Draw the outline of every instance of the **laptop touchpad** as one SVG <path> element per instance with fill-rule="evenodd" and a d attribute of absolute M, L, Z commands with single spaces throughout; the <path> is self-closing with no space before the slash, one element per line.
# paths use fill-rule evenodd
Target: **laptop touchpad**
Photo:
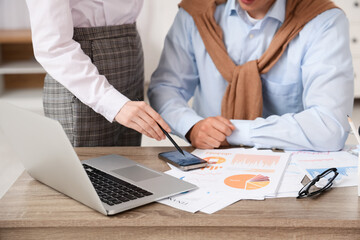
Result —
<path fill-rule="evenodd" d="M 118 169 L 111 171 L 121 176 L 129 179 L 133 181 L 137 182 L 160 176 L 162 175 L 137 165 L 136 165 L 128 167 L 119 169 Z"/>

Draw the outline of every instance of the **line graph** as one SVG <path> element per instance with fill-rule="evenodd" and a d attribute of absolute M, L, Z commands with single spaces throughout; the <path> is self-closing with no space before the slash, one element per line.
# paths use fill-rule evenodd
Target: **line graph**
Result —
<path fill-rule="evenodd" d="M 337 177 L 338 181 L 341 177 L 348 177 L 352 175 L 356 175 L 357 173 L 357 167 L 355 166 L 350 166 L 346 167 L 337 167 L 337 171 L 339 172 L 339 176 Z M 326 170 L 328 169 L 326 168 L 319 168 L 317 169 L 306 169 L 313 178 L 320 174 Z"/>

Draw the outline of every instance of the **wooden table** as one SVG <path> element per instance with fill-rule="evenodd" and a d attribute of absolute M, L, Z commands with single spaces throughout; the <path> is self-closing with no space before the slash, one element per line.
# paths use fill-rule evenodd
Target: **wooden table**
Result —
<path fill-rule="evenodd" d="M 306 199 L 298 200 L 294 198 L 267 199 L 263 201 L 240 201 L 212 215 L 201 213 L 192 214 L 157 203 L 153 203 L 110 217 L 106 217 L 34 180 L 28 175 L 24 173 L 0 201 L 0 239 L 130 239 L 265 239 L 310 239 L 360 239 L 360 199 L 357 195 L 357 187 L 335 188 L 315 199 Z M 151 168 L 161 171 L 168 171 L 168 166 L 157 158 L 157 153 L 173 149 L 165 147 L 150 148 L 146 147 L 110 147 L 108 148 L 77 148 L 76 150 L 81 160 L 108 154 L 117 154 L 126 156 Z"/>

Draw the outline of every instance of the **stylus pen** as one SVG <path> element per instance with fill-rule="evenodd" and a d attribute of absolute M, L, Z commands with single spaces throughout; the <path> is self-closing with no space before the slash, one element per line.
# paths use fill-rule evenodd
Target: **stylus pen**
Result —
<path fill-rule="evenodd" d="M 172 138 L 161 126 L 161 125 L 157 123 L 160 128 L 167 137 L 172 143 L 175 147 L 181 154 L 185 156 L 184 152 L 182 150 Z"/>

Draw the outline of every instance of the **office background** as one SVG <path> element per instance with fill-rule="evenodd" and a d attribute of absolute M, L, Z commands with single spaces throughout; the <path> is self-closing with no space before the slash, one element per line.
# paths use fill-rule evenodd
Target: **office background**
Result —
<path fill-rule="evenodd" d="M 31 47 L 31 43 L 26 43 L 18 47 L 17 43 L 9 41 L 2 42 L 1 40 L 7 30 L 19 30 L 21 36 L 21 31 L 30 28 L 27 9 L 25 0 L 0 0 L 0 100 L 6 100 L 15 104 L 42 114 L 41 87 L 44 70 L 32 59 L 20 60 L 16 58 L 12 62 L 5 61 L 13 58 L 5 55 L 10 54 L 17 55 L 16 48 L 21 53 L 22 49 L 31 53 L 28 46 Z M 145 62 L 145 77 L 146 85 L 148 84 L 152 73 L 158 64 L 165 36 L 172 23 L 177 11 L 177 5 L 181 0 L 146 0 L 137 23 L 142 40 L 144 50 Z M 353 114 L 353 120 L 358 126 L 360 122 L 360 39 L 360 0 L 337 0 L 335 1 L 346 13 L 350 23 L 351 39 L 351 43 L 355 73 L 355 93 L 356 97 Z M 12 151 L 7 144 L 0 129 L 0 199 L 7 190 L 23 170 L 23 168 L 17 160 Z M 170 141 L 166 140 L 158 142 L 143 136 L 142 146 L 171 146 Z M 188 146 L 187 142 L 175 136 L 175 141 L 182 146 Z M 355 138 L 350 135 L 347 144 L 355 144 Z M 32 76 L 37 79 L 35 83 L 31 83 Z"/>

